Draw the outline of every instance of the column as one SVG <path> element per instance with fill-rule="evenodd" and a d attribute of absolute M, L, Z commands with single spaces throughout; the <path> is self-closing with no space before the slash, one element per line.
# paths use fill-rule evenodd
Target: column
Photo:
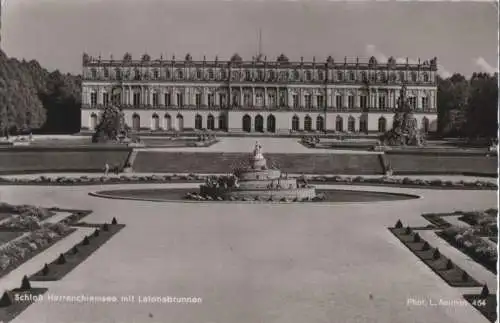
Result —
<path fill-rule="evenodd" d="M 131 86 L 128 86 L 128 91 L 129 89 L 128 96 L 128 100 L 127 104 L 130 105 L 134 104 L 133 103 L 133 91 Z"/>
<path fill-rule="evenodd" d="M 268 103 L 268 98 L 267 87 L 264 87 L 264 107 L 267 107 Z"/>
<path fill-rule="evenodd" d="M 220 92 L 217 90 L 215 90 L 214 93 L 214 105 L 220 107 Z"/>
<path fill-rule="evenodd" d="M 242 107 L 244 104 L 244 94 L 243 87 L 240 87 L 240 102 L 239 106 Z"/>
<path fill-rule="evenodd" d="M 171 104 L 175 107 L 177 107 L 178 103 L 177 100 L 178 102 L 177 98 L 177 94 L 179 90 L 177 89 L 173 89 L 171 93 L 171 102 L 172 100 Z"/>
<path fill-rule="evenodd" d="M 346 89 L 343 89 L 343 107 L 341 108 L 348 108 L 348 94 Z"/>
<path fill-rule="evenodd" d="M 290 108 L 294 107 L 293 106 L 293 96 L 292 92 L 290 88 L 287 88 L 287 98 L 288 98 L 287 102 L 287 106 Z"/>
<path fill-rule="evenodd" d="M 376 110 L 379 110 L 379 89 L 377 89 L 379 88 L 375 89 L 375 102 L 374 106 Z"/>
<path fill-rule="evenodd" d="M 149 100 L 148 104 L 151 105 L 153 104 L 153 89 L 151 88 L 149 88 Z"/>
<path fill-rule="evenodd" d="M 311 105 L 313 109 L 314 109 L 318 108 L 317 103 L 317 94 L 314 90 L 311 94 L 310 99 L 311 97 Z"/>
<path fill-rule="evenodd" d="M 417 90 L 417 97 L 416 95 L 417 99 L 416 99 L 417 101 L 417 111 L 422 111 L 422 96 L 423 98 L 422 93 L 422 92 L 419 88 L 419 90 Z"/>
<path fill-rule="evenodd" d="M 252 90 L 251 103 L 252 107 L 256 106 L 255 105 L 255 88 L 256 87 L 252 86 Z"/>
<path fill-rule="evenodd" d="M 159 98 L 158 99 L 159 102 L 157 103 L 161 106 L 165 106 L 165 88 L 163 87 L 161 87 L 158 94 Z"/>
<path fill-rule="evenodd" d="M 360 100 L 361 94 L 362 96 L 362 91 L 358 90 L 356 91 L 355 102 L 355 106 L 358 107 L 356 108 L 361 107 Z"/>

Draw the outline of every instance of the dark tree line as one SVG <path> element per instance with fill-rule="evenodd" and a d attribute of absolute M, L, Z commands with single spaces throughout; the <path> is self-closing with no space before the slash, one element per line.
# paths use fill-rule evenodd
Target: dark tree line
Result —
<path fill-rule="evenodd" d="M 498 124 L 497 116 L 498 112 L 498 74 L 474 73 L 470 79 L 466 79 L 463 75 L 455 74 L 446 79 L 438 78 L 438 91 L 437 98 L 438 120 L 438 130 L 442 135 L 451 137 L 486 138 L 497 138 Z"/>
<path fill-rule="evenodd" d="M 34 60 L 28 62 L 24 60 L 20 61 L 14 58 L 10 58 L 0 49 L 0 130 L 2 135 L 33 132 L 38 133 L 70 133 L 79 132 L 80 126 L 81 78 L 68 74 L 63 74 L 58 71 L 50 72 L 40 66 L 38 62 Z"/>

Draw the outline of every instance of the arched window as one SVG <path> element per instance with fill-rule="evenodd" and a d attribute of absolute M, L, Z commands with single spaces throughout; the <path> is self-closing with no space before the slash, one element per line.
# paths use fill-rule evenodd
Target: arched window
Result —
<path fill-rule="evenodd" d="M 96 113 L 92 113 L 90 117 L 90 130 L 95 130 L 98 124 L 98 118 Z"/>
<path fill-rule="evenodd" d="M 319 115 L 318 117 L 317 115 L 316 122 L 316 130 L 319 131 L 324 131 L 325 129 L 324 123 L 324 119 L 323 116 Z"/>
<path fill-rule="evenodd" d="M 385 131 L 386 133 L 386 119 L 384 117 L 380 117 L 378 120 L 378 132 L 384 133 Z"/>
<path fill-rule="evenodd" d="M 276 122 L 275 118 L 272 114 L 267 117 L 267 131 L 272 133 L 276 132 Z"/>
<path fill-rule="evenodd" d="M 159 130 L 160 126 L 159 117 L 156 113 L 154 115 L 153 113 L 152 120 L 152 127 L 151 127 L 153 131 Z"/>
<path fill-rule="evenodd" d="M 251 132 L 251 117 L 248 115 L 244 115 L 242 119 L 242 127 L 243 131 L 247 132 Z"/>
<path fill-rule="evenodd" d="M 201 116 L 202 115 L 197 114 L 195 117 L 195 129 L 199 130 L 203 128 L 203 120 Z"/>
<path fill-rule="evenodd" d="M 343 118 L 339 116 L 337 116 L 336 119 L 336 123 L 335 130 L 339 132 L 342 132 L 343 130 Z"/>
<path fill-rule="evenodd" d="M 261 115 L 257 115 L 255 118 L 255 131 L 258 132 L 263 132 L 264 130 L 264 124 L 263 126 L 264 121 L 262 116 Z"/>
<path fill-rule="evenodd" d="M 179 131 L 183 131 L 184 129 L 184 119 L 182 115 L 180 114 L 178 114 L 176 118 L 177 122 L 177 130 Z"/>
<path fill-rule="evenodd" d="M 368 122 L 367 117 L 366 115 L 362 115 L 360 118 L 359 123 L 359 128 L 360 132 L 367 133 L 368 133 Z"/>
<path fill-rule="evenodd" d="M 294 131 L 298 131 L 300 127 L 299 125 L 300 123 L 299 117 L 296 115 L 295 114 L 292 118 L 292 130 Z"/>
<path fill-rule="evenodd" d="M 310 116 L 308 114 L 304 119 L 304 130 L 307 131 L 312 131 L 312 121 Z"/>
<path fill-rule="evenodd" d="M 163 128 L 168 131 L 172 130 L 172 120 L 170 115 L 169 114 L 165 114 L 164 117 L 164 124 Z"/>
<path fill-rule="evenodd" d="M 430 124 L 429 123 L 429 119 L 426 117 L 425 116 L 422 120 L 422 129 L 424 133 L 428 133 L 429 132 L 429 128 Z"/>
<path fill-rule="evenodd" d="M 355 118 L 351 116 L 348 119 L 348 131 L 351 132 L 355 132 Z"/>
<path fill-rule="evenodd" d="M 132 127 L 134 131 L 139 131 L 140 129 L 140 116 L 138 114 L 134 114 L 132 118 Z"/>
<path fill-rule="evenodd" d="M 207 129 L 210 130 L 214 130 L 215 126 L 215 123 L 213 115 L 209 114 L 207 118 Z"/>
<path fill-rule="evenodd" d="M 220 114 L 218 120 L 218 129 L 221 130 L 227 130 L 226 123 L 226 118 L 224 114 Z"/>
<path fill-rule="evenodd" d="M 184 75 L 183 71 L 180 69 L 178 69 L 176 73 L 177 75 L 175 76 L 179 79 L 183 79 Z"/>

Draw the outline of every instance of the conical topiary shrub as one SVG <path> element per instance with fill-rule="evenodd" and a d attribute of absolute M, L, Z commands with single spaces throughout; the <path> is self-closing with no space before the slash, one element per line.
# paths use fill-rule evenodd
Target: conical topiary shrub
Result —
<path fill-rule="evenodd" d="M 395 225 L 395 229 L 396 227 L 398 229 L 403 227 L 403 225 L 401 221 L 402 220 L 398 220 Z"/>
<path fill-rule="evenodd" d="M 99 233 L 99 229 L 96 229 L 93 234 L 94 237 L 98 237 L 100 232 Z"/>
<path fill-rule="evenodd" d="M 114 216 L 111 223 L 114 225 L 118 224 L 116 219 Z"/>
<path fill-rule="evenodd" d="M 66 263 L 66 260 L 64 254 L 61 253 L 57 260 L 57 264 L 60 264 L 61 265 Z"/>
<path fill-rule="evenodd" d="M 78 249 L 77 246 L 74 246 L 72 249 L 72 254 L 77 254 L 78 253 Z"/>
<path fill-rule="evenodd" d="M 408 226 L 407 226 L 405 230 L 405 233 L 408 235 L 410 235 L 412 232 L 411 228 Z"/>
<path fill-rule="evenodd" d="M 486 298 L 488 297 L 490 293 L 488 288 L 487 285 L 484 285 L 482 289 L 481 294 L 480 293 L 481 298 Z"/>
<path fill-rule="evenodd" d="M 446 269 L 449 270 L 453 269 L 453 264 L 451 260 L 449 258 L 446 264 Z"/>
<path fill-rule="evenodd" d="M 462 276 L 462 281 L 463 281 L 465 282 L 469 280 L 469 274 L 468 276 L 467 272 L 463 271 Z"/>
<path fill-rule="evenodd" d="M 89 245 L 90 243 L 88 236 L 85 236 L 82 242 L 83 245 Z"/>
<path fill-rule="evenodd" d="M 42 274 L 45 276 L 48 275 L 50 270 L 47 263 L 46 262 L 42 270 Z"/>
<path fill-rule="evenodd" d="M 105 230 L 106 232 L 109 231 L 109 225 L 106 223 L 104 223 L 102 228 L 104 232 Z"/>
<path fill-rule="evenodd" d="M 22 280 L 20 289 L 23 290 L 29 290 L 31 289 L 31 285 L 29 280 L 27 276 L 25 275 Z"/>
<path fill-rule="evenodd" d="M 0 300 L 0 307 L 5 307 L 9 306 L 13 304 L 12 298 L 9 291 L 5 291 L 1 299 Z"/>
<path fill-rule="evenodd" d="M 422 241 L 421 240 L 419 233 L 416 233 L 414 236 L 413 241 L 417 243 Z"/>
<path fill-rule="evenodd" d="M 422 247 L 422 251 L 426 251 L 430 250 L 430 246 L 428 242 L 426 241 L 425 241 Z"/>
<path fill-rule="evenodd" d="M 433 255 L 433 259 L 436 260 L 440 259 L 441 255 L 439 250 L 437 247 L 434 251 Z"/>

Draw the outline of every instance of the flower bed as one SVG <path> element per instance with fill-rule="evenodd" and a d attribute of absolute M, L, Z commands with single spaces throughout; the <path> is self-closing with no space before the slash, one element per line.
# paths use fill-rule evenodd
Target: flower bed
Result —
<path fill-rule="evenodd" d="M 39 219 L 34 216 L 27 216 L 23 215 L 14 215 L 9 218 L 5 221 L 0 224 L 0 230 L 17 231 L 33 231 L 41 228 L 41 224 Z"/>
<path fill-rule="evenodd" d="M 0 250 L 0 277 L 5 275 L 20 265 L 46 249 L 64 237 L 65 237 L 76 230 L 60 223 L 52 224 L 45 224 L 40 228 L 19 239 L 4 244 Z"/>
<path fill-rule="evenodd" d="M 458 219 L 474 227 L 476 234 L 482 236 L 493 237 L 497 237 L 498 233 L 498 226 L 497 222 L 498 216 L 498 209 L 490 209 L 483 211 L 463 212 L 461 217 Z"/>
<path fill-rule="evenodd" d="M 497 248 L 492 246 L 480 237 L 476 235 L 473 228 L 460 228 L 452 226 L 447 229 L 437 232 L 436 234 L 445 240 L 450 244 L 464 253 L 480 264 L 488 270 L 497 275 L 497 270 L 496 266 L 498 257 Z"/>
<path fill-rule="evenodd" d="M 83 241 L 77 244 L 71 249 L 59 256 L 60 257 L 31 276 L 30 279 L 34 281 L 53 281 L 62 279 L 67 274 L 81 263 L 122 229 L 126 226 L 122 224 L 99 225 L 101 226 L 92 235 L 85 237 Z"/>
<path fill-rule="evenodd" d="M 432 180 L 416 179 L 407 177 L 403 178 L 397 178 L 384 176 L 378 177 L 348 176 L 306 176 L 307 180 L 312 183 L 319 184 L 327 184 L 329 183 L 351 185 L 386 185 L 406 187 L 418 187 L 444 189 L 453 189 L 496 190 L 498 187 L 496 183 L 485 181 L 453 181 L 436 179 Z M 140 176 L 134 175 L 110 176 L 90 177 L 86 176 L 74 177 L 66 177 L 62 176 L 54 178 L 43 176 L 34 179 L 20 178 L 0 178 L 0 184 L 33 185 L 94 185 L 128 183 L 166 183 L 189 182 L 203 182 L 207 176 L 194 174 L 184 175 L 158 175 Z"/>
<path fill-rule="evenodd" d="M 6 203 L 0 203 L 0 213 L 4 213 L 19 214 L 25 216 L 30 216 L 35 217 L 40 220 L 46 219 L 55 214 L 52 210 L 46 208 L 29 205 L 13 205 Z"/>
<path fill-rule="evenodd" d="M 482 286 L 463 270 L 456 265 L 452 263 L 450 259 L 440 254 L 438 249 L 433 248 L 415 232 L 408 228 L 396 227 L 398 228 L 388 228 L 404 245 L 448 284 L 453 287 L 477 287 Z"/>

